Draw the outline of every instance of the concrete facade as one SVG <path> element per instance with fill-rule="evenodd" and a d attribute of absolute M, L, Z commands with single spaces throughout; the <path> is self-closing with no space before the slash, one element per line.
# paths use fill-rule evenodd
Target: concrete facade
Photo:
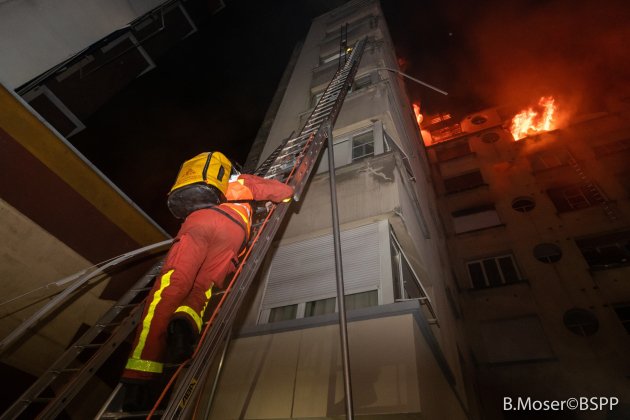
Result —
<path fill-rule="evenodd" d="M 441 224 L 439 220 L 426 153 L 401 77 L 383 68 L 397 68 L 397 59 L 378 1 L 354 1 L 315 19 L 293 68 L 259 162 L 301 126 L 337 69 L 340 27 L 348 23 L 348 46 L 367 35 L 368 42 L 351 91 L 347 96 L 333 132 L 344 275 L 349 322 L 353 396 L 357 413 L 368 418 L 460 419 L 475 418 L 476 407 L 469 376 L 468 351 L 459 325 L 457 304 L 449 292 L 456 289 L 449 265 Z M 300 202 L 293 204 L 291 216 L 262 270 L 259 286 L 251 300 L 241 328 L 231 344 L 211 408 L 211 418 L 333 418 L 344 414 L 335 292 L 328 163 L 325 153 Z"/>
<path fill-rule="evenodd" d="M 526 413 L 503 412 L 503 397 L 529 397 L 542 400 L 561 400 L 573 397 L 617 397 L 623 406 L 613 413 L 606 408 L 592 412 L 574 412 L 571 418 L 588 419 L 623 418 L 628 414 L 628 355 L 630 343 L 628 324 L 630 294 L 628 256 L 630 213 L 628 166 L 630 159 L 630 109 L 625 101 L 597 114 L 570 117 L 559 129 L 515 141 L 508 130 L 510 119 L 500 116 L 500 109 L 489 109 L 471 114 L 460 120 L 424 126 L 433 136 L 425 136 L 439 199 L 439 204 L 448 235 L 448 245 L 469 340 L 477 367 L 479 391 L 484 419 L 518 418 Z"/>

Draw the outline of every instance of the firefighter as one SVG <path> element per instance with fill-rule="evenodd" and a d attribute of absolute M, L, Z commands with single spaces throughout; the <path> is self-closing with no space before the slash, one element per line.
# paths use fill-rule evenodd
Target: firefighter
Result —
<path fill-rule="evenodd" d="M 149 408 L 153 405 L 156 395 L 155 380 L 161 376 L 164 360 L 180 363 L 189 358 L 193 352 L 202 328 L 204 312 L 214 287 L 224 288 L 227 276 L 235 271 L 240 253 L 242 253 L 249 238 L 252 215 L 251 201 L 283 202 L 290 201 L 293 194 L 293 188 L 276 180 L 270 180 L 247 174 L 241 174 L 233 168 L 219 205 L 209 206 L 192 211 L 185 219 L 166 258 L 160 273 L 147 299 L 128 361 L 121 380 L 126 387 L 123 408 L 127 411 L 137 411 Z"/>

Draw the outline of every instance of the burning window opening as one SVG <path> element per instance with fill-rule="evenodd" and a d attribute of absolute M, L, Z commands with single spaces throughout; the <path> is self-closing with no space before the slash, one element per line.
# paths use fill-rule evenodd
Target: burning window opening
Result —
<path fill-rule="evenodd" d="M 538 107 L 534 110 L 533 106 L 523 110 L 514 116 L 512 120 L 510 130 L 515 141 L 517 141 L 529 136 L 543 132 L 555 130 L 557 105 L 555 103 L 555 99 L 551 96 L 546 97 L 541 97 L 538 103 Z"/>
<path fill-rule="evenodd" d="M 412 106 L 413 106 L 413 110 L 415 115 L 418 126 L 422 129 L 421 124 L 423 120 L 423 116 L 420 112 L 420 105 L 417 103 L 413 103 Z"/>

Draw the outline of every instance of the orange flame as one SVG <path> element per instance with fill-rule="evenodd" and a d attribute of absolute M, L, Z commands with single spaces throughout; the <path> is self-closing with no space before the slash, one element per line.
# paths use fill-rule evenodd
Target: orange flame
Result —
<path fill-rule="evenodd" d="M 557 106 L 553 97 L 541 97 L 538 104 L 542 110 L 542 114 L 531 107 L 522 111 L 513 117 L 510 130 L 516 142 L 517 141 L 531 135 L 555 129 L 555 123 Z"/>
<path fill-rule="evenodd" d="M 421 128 L 421 124 L 423 120 L 423 116 L 420 112 L 420 105 L 416 103 L 413 103 L 412 105 L 418 126 Z"/>

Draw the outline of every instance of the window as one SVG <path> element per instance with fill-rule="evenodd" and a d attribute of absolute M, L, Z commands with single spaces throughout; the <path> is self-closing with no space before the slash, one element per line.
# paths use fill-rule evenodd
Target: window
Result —
<path fill-rule="evenodd" d="M 359 77 L 355 78 L 354 82 L 350 90 L 350 92 L 358 91 L 359 90 L 369 86 L 372 84 L 372 78 L 371 74 L 366 74 Z"/>
<path fill-rule="evenodd" d="M 332 298 L 322 299 L 306 303 L 305 312 L 304 316 L 307 317 L 316 316 L 330 313 L 334 313 L 336 310 L 336 298 L 334 297 Z"/>
<path fill-rule="evenodd" d="M 392 249 L 393 265 L 392 263 L 394 286 L 394 300 L 423 298 L 427 296 L 426 292 L 420 281 L 414 272 L 396 240 L 392 235 Z"/>
<path fill-rule="evenodd" d="M 547 190 L 547 193 L 559 212 L 564 212 L 582 209 L 598 205 L 604 202 L 603 195 L 597 187 L 593 185 L 586 185 L 576 184 L 574 185 L 551 189 Z"/>
<path fill-rule="evenodd" d="M 593 150 L 596 156 L 599 157 L 618 153 L 624 151 L 630 150 L 630 138 L 621 140 L 609 143 L 593 146 Z"/>
<path fill-rule="evenodd" d="M 461 124 L 457 123 L 443 128 L 432 130 L 430 132 L 433 144 L 439 142 L 448 140 L 462 134 Z"/>
<path fill-rule="evenodd" d="M 514 258 L 511 254 L 496 256 L 467 262 L 467 266 L 473 289 L 478 289 L 497 286 L 501 286 L 507 284 L 521 281 L 521 279 L 515 263 Z"/>
<path fill-rule="evenodd" d="M 332 233 L 279 246 L 274 255 L 269 268 L 267 284 L 261 302 L 259 319 L 261 323 L 272 322 L 319 315 L 334 312 L 336 291 L 335 261 L 332 254 L 333 242 Z M 352 308 L 374 303 L 374 296 L 378 300 L 377 290 L 381 287 L 382 258 L 379 256 L 382 246 L 389 246 L 388 232 L 388 224 L 386 220 L 341 231 L 341 243 L 343 259 L 345 294 L 350 295 L 356 294 Z"/>
<path fill-rule="evenodd" d="M 357 135 L 352 138 L 352 160 L 353 162 L 360 159 L 374 155 L 374 139 L 373 130 L 365 133 Z"/>
<path fill-rule="evenodd" d="M 288 320 L 295 319 L 297 314 L 298 304 L 288 305 L 280 307 L 272 308 L 270 311 L 269 318 L 268 322 L 270 323 Z"/>
<path fill-rule="evenodd" d="M 444 147 L 435 148 L 436 158 L 440 162 L 449 160 L 468 155 L 472 153 L 469 145 L 468 141 L 462 141 L 464 142 L 459 142 L 452 146 Z"/>
<path fill-rule="evenodd" d="M 320 65 L 326 64 L 334 61 L 339 59 L 341 57 L 341 53 L 337 51 L 337 52 L 324 56 L 320 57 Z"/>
<path fill-rule="evenodd" d="M 395 301 L 413 299 L 417 299 L 424 303 L 427 314 L 433 319 L 437 319 L 430 300 L 421 280 L 412 267 L 394 233 L 393 230 L 390 230 L 392 261 L 394 293 L 394 297 Z"/>
<path fill-rule="evenodd" d="M 378 294 L 377 290 L 372 290 L 370 291 L 364 292 L 346 295 L 345 298 L 345 308 L 347 311 L 370 307 L 374 306 L 378 306 Z"/>
<path fill-rule="evenodd" d="M 613 306 L 615 313 L 619 319 L 628 334 L 630 334 L 630 303 L 626 303 L 622 304 L 617 304 Z"/>
<path fill-rule="evenodd" d="M 345 307 L 346 311 L 375 306 L 378 306 L 378 290 L 370 290 L 370 291 L 351 294 L 345 296 Z M 337 312 L 337 301 L 336 297 L 333 297 L 309 302 L 307 302 L 305 306 L 304 317 L 309 317 L 322 315 Z"/>
<path fill-rule="evenodd" d="M 627 230 L 598 236 L 576 240 L 576 243 L 591 269 L 606 269 L 624 266 L 630 264 L 630 230 Z"/>
<path fill-rule="evenodd" d="M 472 172 L 453 177 L 444 179 L 444 183 L 445 189 L 447 193 L 453 193 L 470 189 L 485 185 L 481 172 L 478 170 L 474 170 L 476 171 Z"/>
<path fill-rule="evenodd" d="M 552 150 L 534 154 L 529 157 L 530 163 L 533 171 L 535 172 L 558 167 L 566 165 L 569 163 L 569 155 L 567 151 L 560 149 L 555 149 L 557 150 Z"/>
<path fill-rule="evenodd" d="M 544 263 L 553 263 L 559 261 L 562 257 L 562 251 L 557 245 L 549 243 L 542 243 L 535 246 L 533 250 L 533 253 L 536 259 Z"/>
<path fill-rule="evenodd" d="M 587 310 L 579 308 L 574 308 L 566 311 L 563 317 L 563 320 L 565 327 L 575 334 L 582 336 L 589 336 L 594 334 L 598 331 L 599 323 L 595 315 L 591 312 Z"/>
<path fill-rule="evenodd" d="M 456 233 L 463 233 L 502 225 L 501 221 L 493 205 L 485 205 L 483 206 L 463 209 L 452 213 L 454 229 Z"/>

